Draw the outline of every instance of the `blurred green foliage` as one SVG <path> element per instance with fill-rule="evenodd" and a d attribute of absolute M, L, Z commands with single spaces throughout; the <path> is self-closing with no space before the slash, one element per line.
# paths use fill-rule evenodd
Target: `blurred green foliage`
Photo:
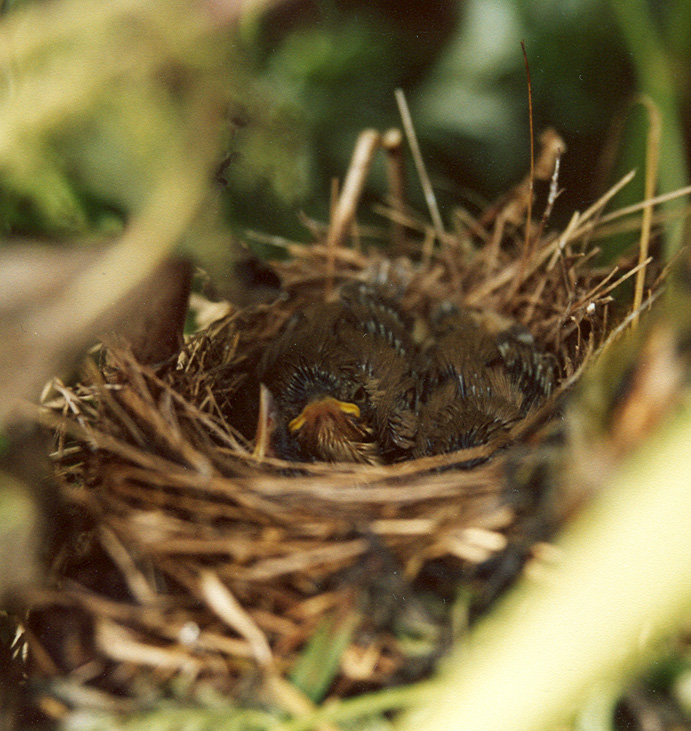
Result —
<path fill-rule="evenodd" d="M 344 652 L 352 640 L 354 631 L 361 619 L 353 612 L 350 616 L 341 617 L 339 622 L 334 616 L 325 618 L 315 632 L 293 668 L 289 677 L 290 681 L 313 702 L 317 703 L 322 701 L 338 672 Z"/>
<path fill-rule="evenodd" d="M 456 3 L 439 3 L 433 7 L 421 0 L 410 0 L 400 4 L 353 2 L 293 2 L 280 4 L 245 35 L 245 50 L 253 68 L 258 96 L 242 101 L 242 123 L 233 144 L 238 156 L 226 167 L 228 212 L 234 222 L 272 233 L 304 237 L 304 230 L 298 223 L 296 212 L 302 207 L 309 215 L 325 219 L 328 213 L 331 178 L 344 176 L 356 138 L 362 129 L 372 126 L 381 130 L 399 123 L 393 93 L 396 87 L 420 81 L 453 29 L 457 13 Z M 382 174 L 377 177 L 373 189 L 379 197 L 384 194 Z"/>
<path fill-rule="evenodd" d="M 525 40 L 531 71 L 536 132 L 551 124 L 565 137 L 569 150 L 561 170 L 563 193 L 553 214 L 559 222 L 600 195 L 617 175 L 633 166 L 641 169 L 645 146 L 645 124 L 627 124 L 634 95 L 642 90 L 650 94 L 663 112 L 666 144 L 663 160 L 675 170 L 662 173 L 663 188 L 670 189 L 685 183 L 688 146 L 683 137 L 682 115 L 691 109 L 688 31 L 691 27 L 691 11 L 686 0 L 673 0 L 663 5 L 641 0 L 632 3 L 606 0 L 444 0 L 440 2 L 377 0 L 285 0 L 244 24 L 228 74 L 231 101 L 226 156 L 219 155 L 221 207 L 232 230 L 240 234 L 248 227 L 272 234 L 305 238 L 297 212 L 324 220 L 328 214 L 330 181 L 344 175 L 357 133 L 368 126 L 382 130 L 399 123 L 392 91 L 400 85 L 407 94 L 424 153 L 447 217 L 454 206 L 494 198 L 524 174 L 529 164 L 527 82 L 519 43 Z M 5 231 L 58 233 L 113 229 L 146 178 L 147 159 L 157 156 L 155 140 L 166 132 L 131 126 L 125 99 L 118 97 L 96 125 L 85 125 L 47 141 L 31 169 L 3 171 L 0 181 L 0 213 Z M 386 195 L 384 177 L 377 166 L 365 196 L 365 204 Z M 641 197 L 641 175 L 620 201 Z M 411 201 L 422 209 L 422 199 L 411 174 Z M 144 146 L 149 152 L 135 160 L 127 153 Z M 154 128 L 161 123 L 162 113 L 148 114 Z M 146 110 L 138 109 L 134 118 L 147 120 Z M 114 195 L 112 180 L 120 181 Z"/>
<path fill-rule="evenodd" d="M 291 2 L 268 15 L 248 40 L 256 75 L 302 126 L 304 145 L 293 149 L 290 195 L 281 197 L 275 185 L 269 199 L 259 183 L 249 210 L 232 195 L 240 183 L 267 169 L 266 163 L 254 161 L 238 134 L 238 167 L 230 172 L 232 213 L 244 210 L 234 221 L 274 233 L 291 234 L 296 231 L 295 208 L 304 207 L 308 214 L 326 218 L 330 178 L 343 176 L 357 132 L 369 125 L 380 129 L 399 124 L 393 101 L 393 88 L 401 85 L 408 97 L 422 147 L 446 215 L 457 204 L 498 196 L 525 173 L 529 164 L 527 83 L 519 41 L 525 40 L 531 69 L 535 130 L 554 125 L 565 138 L 569 151 L 562 166 L 561 183 L 565 190 L 553 214 L 561 222 L 599 196 L 620 174 L 635 166 L 642 172 L 646 125 L 627 125 L 635 93 L 647 89 L 641 71 L 656 60 L 647 56 L 663 46 L 677 98 L 689 109 L 689 76 L 684 63 L 689 53 L 674 22 L 674 5 L 679 5 L 680 19 L 689 16 L 683 0 L 668 3 L 661 19 L 649 8 L 634 19 L 635 34 L 660 41 L 631 48 L 630 33 L 615 3 L 596 0 L 472 0 L 426 4 L 412 0 L 399 4 L 395 13 L 387 2 L 364 4 L 355 0 L 335 2 Z M 659 95 L 651 94 L 665 116 L 665 133 L 678 162 L 676 174 L 661 178 L 665 190 L 684 184 L 686 175 L 679 104 L 667 104 Z M 643 178 L 642 173 L 620 200 L 621 204 L 641 198 Z M 375 171 L 367 200 L 385 195 L 383 177 Z M 415 182 L 410 185 L 413 204 L 423 207 Z M 274 150 L 284 141 L 273 138 Z M 261 129 L 261 110 L 256 121 Z"/>
<path fill-rule="evenodd" d="M 528 112 L 526 75 L 519 42 L 524 39 L 530 66 L 536 132 L 550 124 L 564 136 L 571 151 L 564 165 L 564 175 L 575 164 L 579 166 L 579 153 L 597 145 L 597 136 L 602 137 L 616 111 L 632 88 L 632 80 L 612 18 L 605 3 L 585 1 L 559 2 L 490 0 L 486 2 L 471 0 L 466 6 L 465 22 L 442 62 L 432 75 L 433 87 L 423 90 L 421 116 L 440 131 L 454 132 L 471 162 L 470 169 L 481 188 L 493 193 L 503 189 L 526 170 L 528 162 Z M 593 185 L 592 170 L 596 149 L 584 155 L 590 159 L 591 173 L 579 170 L 587 187 Z M 481 118 L 474 118 L 475 109 L 481 110 Z M 432 115 L 426 115 L 426 106 L 432 106 Z M 473 146 L 479 146 L 479 152 L 472 153 Z"/>

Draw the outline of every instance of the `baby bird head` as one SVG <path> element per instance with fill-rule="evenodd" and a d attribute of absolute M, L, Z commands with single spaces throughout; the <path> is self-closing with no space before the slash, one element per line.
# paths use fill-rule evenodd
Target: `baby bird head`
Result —
<path fill-rule="evenodd" d="M 309 400 L 298 416 L 288 422 L 287 429 L 289 437 L 297 441 L 301 452 L 318 460 L 332 462 L 354 462 L 374 464 L 379 461 L 376 447 L 371 430 L 364 424 L 359 407 L 355 403 L 339 400 L 331 395 L 320 395 Z"/>
<path fill-rule="evenodd" d="M 296 313 L 263 355 L 258 371 L 259 381 L 275 395 L 275 418 L 270 443 L 273 454 L 289 460 L 378 464 L 397 460 L 413 445 L 414 417 L 409 395 L 414 391 L 413 370 L 417 349 L 409 336 L 410 323 L 397 306 L 374 289 L 358 283 L 344 286 L 337 301 L 313 304 Z"/>

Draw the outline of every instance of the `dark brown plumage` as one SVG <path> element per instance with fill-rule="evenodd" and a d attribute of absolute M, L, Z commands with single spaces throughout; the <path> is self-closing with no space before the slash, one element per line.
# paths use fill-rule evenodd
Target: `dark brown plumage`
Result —
<path fill-rule="evenodd" d="M 429 338 L 422 351 L 412 339 L 412 320 L 377 287 L 354 282 L 343 287 L 337 302 L 313 304 L 295 315 L 263 356 L 258 376 L 273 395 L 272 452 L 286 459 L 308 461 L 387 463 L 407 458 L 434 455 L 480 445 L 523 418 L 550 393 L 554 376 L 551 361 L 537 350 L 528 330 L 505 318 L 444 305 L 432 319 Z"/>
<path fill-rule="evenodd" d="M 293 317 L 285 329 L 264 355 L 259 371 L 260 379 L 273 394 L 275 419 L 271 442 L 274 452 L 283 458 L 307 461 L 348 461 L 368 463 L 391 462 L 405 457 L 413 445 L 415 436 L 414 404 L 416 380 L 417 349 L 410 335 L 411 323 L 394 302 L 384 296 L 375 288 L 359 283 L 345 285 L 337 302 L 314 304 Z"/>
<path fill-rule="evenodd" d="M 434 318 L 431 331 L 431 343 L 424 355 L 427 365 L 420 382 L 418 402 L 418 424 L 416 442 L 411 456 L 415 457 L 445 453 L 482 444 L 521 419 L 550 393 L 553 381 L 553 368 L 549 359 L 538 351 L 529 332 L 517 324 L 494 315 L 485 315 L 447 306 Z"/>

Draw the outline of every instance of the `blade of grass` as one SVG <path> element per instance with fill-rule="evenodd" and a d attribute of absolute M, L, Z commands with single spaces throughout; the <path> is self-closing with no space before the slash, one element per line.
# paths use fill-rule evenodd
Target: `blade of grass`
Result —
<path fill-rule="evenodd" d="M 645 186 L 645 200 L 654 197 L 658 174 L 659 151 L 661 132 L 661 122 L 659 113 L 653 101 L 644 96 L 640 99 L 649 114 L 649 125 L 646 155 Z M 648 257 L 653 213 L 653 205 L 648 205 L 643 210 L 639 250 L 639 266 Z M 636 277 L 634 302 L 633 307 L 637 311 L 642 303 L 645 279 L 645 267 L 641 267 Z M 634 328 L 638 323 L 638 316 L 633 323 Z"/>
<path fill-rule="evenodd" d="M 324 697 L 338 670 L 343 653 L 348 646 L 351 640 L 359 619 L 356 613 L 350 613 L 344 620 L 340 621 L 334 617 L 328 617 L 322 623 L 313 636 L 297 662 L 290 677 L 290 681 L 295 685 L 309 698 L 316 703 L 320 702 Z"/>
<path fill-rule="evenodd" d="M 638 78 L 639 90 L 651 98 L 657 107 L 662 119 L 662 134 L 660 148 L 660 192 L 665 193 L 688 185 L 689 174 L 686 162 L 684 139 L 680 116 L 678 93 L 671 70 L 673 65 L 665 50 L 665 46 L 645 0 L 610 0 L 611 7 L 631 56 Z M 683 243 L 683 222 L 673 221 L 667 228 L 666 245 L 667 258 L 671 257 Z M 669 212 L 678 212 L 679 208 L 671 204 Z"/>

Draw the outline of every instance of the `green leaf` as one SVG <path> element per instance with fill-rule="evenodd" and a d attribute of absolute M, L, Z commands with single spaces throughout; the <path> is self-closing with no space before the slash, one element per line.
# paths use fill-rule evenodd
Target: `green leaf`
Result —
<path fill-rule="evenodd" d="M 638 78 L 639 89 L 653 100 L 662 118 L 662 132 L 659 169 L 659 193 L 670 192 L 686 185 L 689 179 L 680 111 L 679 96 L 680 91 L 671 72 L 673 61 L 668 54 L 666 39 L 662 37 L 645 0 L 611 0 L 611 6 L 618 21 L 619 27 L 630 53 Z M 668 225 L 666 243 L 668 257 L 674 254 L 682 244 L 683 222 L 679 220 Z M 683 202 L 675 201 L 664 205 L 663 212 L 677 215 L 683 208 Z M 638 146 L 643 142 L 639 139 Z"/>
<path fill-rule="evenodd" d="M 321 702 L 338 671 L 342 655 L 349 644 L 359 620 L 357 613 L 352 612 L 344 618 L 327 617 L 320 625 L 297 662 L 290 676 L 290 681 L 315 703 Z"/>

